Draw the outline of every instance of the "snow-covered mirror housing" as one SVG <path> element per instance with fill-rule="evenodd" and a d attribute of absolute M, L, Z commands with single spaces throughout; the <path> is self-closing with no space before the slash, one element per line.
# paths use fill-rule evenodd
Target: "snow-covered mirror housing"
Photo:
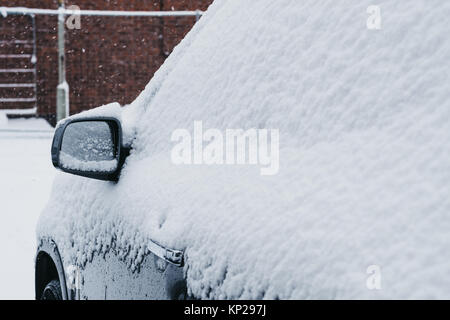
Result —
<path fill-rule="evenodd" d="M 91 178 L 117 182 L 123 162 L 128 153 L 122 146 L 122 130 L 120 121 L 112 117 L 78 117 L 80 118 L 68 119 L 56 128 L 51 150 L 53 165 L 65 172 Z"/>

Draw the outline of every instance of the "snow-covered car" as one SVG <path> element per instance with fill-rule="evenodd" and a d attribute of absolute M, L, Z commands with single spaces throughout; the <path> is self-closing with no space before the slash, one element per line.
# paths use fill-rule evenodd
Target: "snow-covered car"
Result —
<path fill-rule="evenodd" d="M 450 298 L 450 89 L 450 38 L 447 33 L 450 2 L 438 0 L 394 1 L 341 1 L 310 0 L 260 1 L 217 0 L 166 61 L 134 103 L 123 107 L 115 103 L 75 115 L 58 123 L 52 147 L 52 162 L 63 171 L 56 176 L 50 200 L 37 226 L 36 298 L 91 299 L 343 299 Z M 224 159 L 235 148 L 227 149 L 227 133 L 232 128 L 248 132 L 277 132 L 279 136 L 272 136 L 270 152 L 279 152 L 279 167 L 264 175 L 263 139 L 253 147 L 260 151 L 252 162 L 252 148 L 235 164 Z M 180 152 L 180 142 L 187 148 Z"/>

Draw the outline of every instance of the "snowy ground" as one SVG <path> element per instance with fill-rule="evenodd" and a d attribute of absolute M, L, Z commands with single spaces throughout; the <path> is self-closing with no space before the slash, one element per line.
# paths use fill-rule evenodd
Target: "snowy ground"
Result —
<path fill-rule="evenodd" d="M 43 119 L 26 119 L 7 120 L 0 111 L 0 249 L 2 256 L 0 270 L 0 299 L 34 299 L 34 280 L 35 228 L 38 217 L 48 199 L 55 172 L 50 159 L 50 148 L 53 129 Z"/>

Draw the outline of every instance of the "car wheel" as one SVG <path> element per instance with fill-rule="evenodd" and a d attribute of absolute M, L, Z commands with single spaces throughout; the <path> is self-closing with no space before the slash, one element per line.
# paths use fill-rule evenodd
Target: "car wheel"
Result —
<path fill-rule="evenodd" d="M 46 286 L 42 294 L 41 299 L 42 300 L 62 300 L 62 296 L 60 282 L 57 280 L 51 280 Z"/>

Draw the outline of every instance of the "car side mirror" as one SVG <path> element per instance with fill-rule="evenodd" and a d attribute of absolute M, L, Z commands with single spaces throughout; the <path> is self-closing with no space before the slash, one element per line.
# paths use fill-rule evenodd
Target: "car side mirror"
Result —
<path fill-rule="evenodd" d="M 82 118 L 68 119 L 56 129 L 51 150 L 53 165 L 63 171 L 69 173 L 90 178 L 111 181 L 117 181 L 119 176 L 122 165 L 126 156 L 126 149 L 122 148 L 122 131 L 120 121 L 115 118 L 99 117 L 94 117 L 90 118 Z"/>

